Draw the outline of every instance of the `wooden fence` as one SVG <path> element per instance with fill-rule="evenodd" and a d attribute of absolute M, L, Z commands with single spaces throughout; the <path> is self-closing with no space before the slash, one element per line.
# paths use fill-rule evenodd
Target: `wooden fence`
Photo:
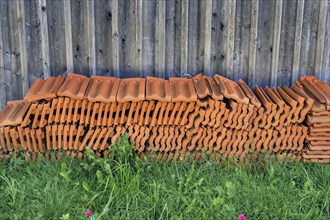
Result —
<path fill-rule="evenodd" d="M 329 56 L 330 6 L 329 0 L 165 0 L 9 0 L 0 0 L 0 7 L 0 108 L 4 107 L 6 100 L 21 99 L 34 80 L 41 77 L 55 76 L 70 71 L 88 75 L 99 74 L 120 77 L 142 77 L 150 75 L 167 78 L 173 76 L 188 76 L 200 73 L 208 75 L 219 73 L 234 80 L 242 78 L 251 86 L 258 84 L 262 86 L 290 85 L 301 75 L 314 75 L 329 82 L 330 78 Z"/>

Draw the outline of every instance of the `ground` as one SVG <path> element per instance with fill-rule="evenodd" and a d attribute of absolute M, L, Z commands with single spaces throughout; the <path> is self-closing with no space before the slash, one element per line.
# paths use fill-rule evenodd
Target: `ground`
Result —
<path fill-rule="evenodd" d="M 71 159 L 67 158 L 60 161 L 44 159 L 38 162 L 26 162 L 21 159 L 15 159 L 0 163 L 0 219 L 91 219 L 84 216 L 86 210 L 90 210 L 96 219 L 237 219 L 238 214 L 242 213 L 249 219 L 330 219 L 330 165 L 311 164 L 290 162 L 280 162 L 275 159 L 262 159 L 241 163 L 234 162 L 229 160 L 219 161 L 206 160 L 197 162 L 188 159 L 180 162 L 141 161 L 132 155 L 128 141 L 124 139 L 119 143 L 113 158 L 105 159 L 96 159 L 90 151 L 86 160 Z"/>

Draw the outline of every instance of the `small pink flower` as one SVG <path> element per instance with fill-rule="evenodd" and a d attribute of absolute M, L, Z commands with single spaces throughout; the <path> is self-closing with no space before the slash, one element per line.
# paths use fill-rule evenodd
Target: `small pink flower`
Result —
<path fill-rule="evenodd" d="M 86 217 L 88 217 L 92 216 L 92 212 L 89 210 L 88 209 L 85 213 Z"/>
<path fill-rule="evenodd" d="M 246 216 L 243 214 L 239 214 L 238 217 L 239 220 L 245 220 Z"/>

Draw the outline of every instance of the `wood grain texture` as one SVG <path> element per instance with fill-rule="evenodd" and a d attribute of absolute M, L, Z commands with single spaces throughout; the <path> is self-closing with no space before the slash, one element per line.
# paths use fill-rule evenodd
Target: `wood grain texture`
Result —
<path fill-rule="evenodd" d="M 107 62 L 109 63 L 104 65 L 108 66 L 112 64 L 113 74 L 114 77 L 119 77 L 120 75 L 119 52 L 119 20 L 118 15 L 119 17 L 118 1 L 120 0 L 112 0 L 111 3 L 111 36 L 112 42 L 111 40 L 112 46 L 112 50 L 108 52 L 111 54 L 111 60 Z M 103 65 L 102 67 L 101 65 L 99 69 L 103 69 Z M 107 59 L 110 56 L 106 56 Z M 99 46 L 102 47 L 102 45 Z M 109 18 L 109 13 L 108 16 Z"/>
<path fill-rule="evenodd" d="M 2 109 L 5 107 L 6 101 L 6 93 L 4 83 L 5 85 L 5 77 L 4 79 L 5 72 L 4 59 L 3 34 L 2 25 L 3 27 L 3 17 L 2 17 L 4 14 L 4 3 L 2 2 L 0 2 L 1 6 L 0 7 L 0 109 Z"/>
<path fill-rule="evenodd" d="M 330 4 L 328 0 L 327 10 L 326 29 L 325 35 L 324 48 L 323 53 L 324 51 L 322 68 L 321 73 L 324 74 L 320 76 L 323 76 L 325 81 L 330 82 L 330 43 Z"/>
<path fill-rule="evenodd" d="M 298 79 L 299 75 L 300 56 L 301 48 L 302 29 L 303 21 L 304 7 L 305 1 L 303 0 L 298 0 L 297 3 L 295 30 L 294 47 L 294 54 L 292 64 L 292 78 L 291 83 L 293 83 Z"/>
<path fill-rule="evenodd" d="M 189 5 L 189 1 L 187 0 L 182 0 L 181 15 L 181 33 L 180 40 L 181 48 L 180 52 L 181 58 L 180 69 L 181 75 L 183 75 L 187 74 L 188 65 L 187 67 L 188 61 L 188 23 Z"/>
<path fill-rule="evenodd" d="M 259 10 L 259 1 L 257 0 L 252 0 L 251 11 L 251 21 L 250 32 L 249 51 L 249 69 L 248 73 L 249 77 L 248 84 L 251 88 L 252 87 L 256 84 L 256 64 L 257 44 L 258 30 Z"/>
<path fill-rule="evenodd" d="M 87 2 L 87 9 L 88 31 L 87 35 L 88 35 L 87 41 L 89 48 L 88 62 L 89 64 L 89 75 L 91 76 L 96 75 L 96 57 L 95 40 L 96 36 L 95 35 L 95 2 L 94 0 L 90 0 L 88 1 Z"/>
<path fill-rule="evenodd" d="M 319 76 L 320 79 L 325 80 L 325 72 L 322 72 L 324 63 L 323 62 L 323 58 L 324 52 L 323 54 L 325 43 L 326 25 L 327 13 L 328 1 L 320 1 L 319 12 L 318 26 L 317 37 L 316 48 L 315 67 L 315 75 Z"/>
<path fill-rule="evenodd" d="M 23 0 L 19 0 L 15 2 L 17 7 L 17 20 L 19 41 L 20 55 L 20 61 L 21 71 L 20 69 L 21 74 L 22 86 L 22 91 L 25 95 L 29 87 L 29 77 L 28 62 L 29 56 L 28 58 L 27 47 L 27 38 L 25 24 L 25 5 Z M 14 17 L 8 18 L 13 22 Z M 14 34 L 16 30 L 11 30 Z M 14 36 L 11 36 L 12 40 L 14 40 Z"/>
<path fill-rule="evenodd" d="M 165 76 L 165 71 L 166 43 L 166 1 L 158 0 L 157 0 L 156 5 L 156 13 L 155 36 L 155 74 L 157 77 L 164 78 Z"/>
<path fill-rule="evenodd" d="M 294 55 L 293 51 L 294 51 L 295 28 L 297 11 L 296 8 L 297 4 L 297 0 L 290 1 L 283 1 L 282 19 L 280 36 L 279 53 L 278 67 L 277 84 L 282 85 L 291 86 L 292 70 L 292 60 L 294 59 Z"/>
<path fill-rule="evenodd" d="M 47 11 L 48 32 L 49 42 L 48 40 L 49 46 L 49 56 L 50 62 L 49 66 L 50 68 L 50 72 L 52 76 L 57 76 L 63 74 L 67 69 L 67 49 L 66 45 L 65 20 L 63 14 L 64 9 L 64 5 L 62 0 L 47 0 L 46 5 L 47 3 L 46 13 Z"/>
<path fill-rule="evenodd" d="M 277 86 L 278 72 L 279 54 L 280 46 L 281 32 L 282 12 L 283 1 L 281 0 L 277 0 L 275 6 L 274 22 L 273 31 L 273 40 L 272 51 L 271 72 L 271 86 L 275 87 Z"/>
<path fill-rule="evenodd" d="M 235 26 L 235 16 L 236 4 L 236 0 L 231 0 L 233 1 L 227 1 L 227 14 L 228 18 L 227 23 L 227 37 L 226 41 L 227 47 L 227 55 L 226 64 L 227 70 L 226 68 L 227 75 L 233 75 L 233 68 L 234 50 L 234 46 Z"/>
<path fill-rule="evenodd" d="M 66 0 L 68 1 L 62 1 L 64 5 L 63 8 L 64 21 L 65 29 L 65 45 L 66 51 L 65 51 L 67 67 L 67 72 L 72 72 L 74 71 L 73 52 L 72 32 L 71 12 L 71 0 Z"/>

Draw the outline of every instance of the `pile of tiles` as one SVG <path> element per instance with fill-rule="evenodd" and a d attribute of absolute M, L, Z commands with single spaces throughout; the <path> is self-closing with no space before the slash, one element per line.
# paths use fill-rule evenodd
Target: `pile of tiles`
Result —
<path fill-rule="evenodd" d="M 304 91 L 304 95 L 308 101 L 313 104 L 311 111 L 307 114 L 306 121 L 309 130 L 307 138 L 306 148 L 303 153 L 304 161 L 310 161 L 324 163 L 330 163 L 330 89 L 329 84 L 326 83 L 317 79 L 313 76 L 306 76 L 308 77 L 303 77 L 292 86 L 295 91 L 300 89 Z"/>
<path fill-rule="evenodd" d="M 69 72 L 67 77 L 51 77 L 45 80 L 36 80 L 22 101 L 10 101 L 0 115 L 0 158 L 9 158 L 22 148 L 26 153 L 26 159 L 38 157 L 42 155 L 48 157 L 52 154 L 59 158 L 63 152 L 72 157 L 84 157 L 84 150 L 87 145 L 100 157 L 109 155 L 111 147 L 121 135 L 127 133 L 134 145 L 136 154 L 140 156 L 153 156 L 163 160 L 175 160 L 187 157 L 198 159 L 205 155 L 212 158 L 223 157 L 236 157 L 242 159 L 249 157 L 255 157 L 260 153 L 275 155 L 280 159 L 289 158 L 298 160 L 307 159 L 312 147 L 317 145 L 310 138 L 319 136 L 320 130 L 316 130 L 307 120 L 315 110 L 313 99 L 298 82 L 292 87 L 262 88 L 255 86 L 252 91 L 241 79 L 236 83 L 217 74 L 212 78 L 199 74 L 191 79 L 181 78 L 171 78 L 167 80 L 152 77 L 124 79 L 100 76 L 94 76 L 90 78 Z M 321 138 L 324 149 L 328 143 Z M 322 82 L 325 87 L 329 89 L 329 84 Z M 329 108 L 325 114 L 329 118 Z M 328 158 L 321 157 L 323 163 Z M 324 129 L 329 129 L 329 122 Z M 309 142 L 306 146 L 306 137 Z M 323 117 L 323 113 L 317 113 Z"/>

